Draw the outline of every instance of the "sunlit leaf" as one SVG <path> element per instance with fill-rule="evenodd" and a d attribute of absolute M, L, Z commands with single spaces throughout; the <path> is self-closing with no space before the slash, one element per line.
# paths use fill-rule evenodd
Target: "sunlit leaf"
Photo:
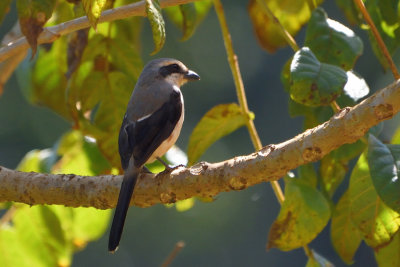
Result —
<path fill-rule="evenodd" d="M 400 266 L 400 232 L 397 232 L 392 239 L 389 244 L 379 249 L 375 250 L 375 258 L 377 262 L 379 267 L 387 267 Z"/>
<path fill-rule="evenodd" d="M 66 59 L 65 55 L 67 46 L 65 39 L 63 38 L 57 42 L 54 42 L 49 50 L 39 49 L 39 53 L 35 64 L 32 69 L 32 88 L 24 88 L 25 94 L 29 100 L 36 104 L 47 106 L 66 119 L 70 119 L 71 115 L 66 104 L 66 92 L 67 80 L 65 76 L 67 69 Z M 21 76 L 20 79 L 26 79 L 27 75 Z"/>
<path fill-rule="evenodd" d="M 291 98 L 297 102 L 309 106 L 315 106 L 328 105 L 342 93 L 343 88 L 347 81 L 347 76 L 345 71 L 336 66 L 319 62 L 311 50 L 306 47 L 302 47 L 295 55 L 291 64 L 290 71 L 291 82 L 290 93 Z"/>
<path fill-rule="evenodd" d="M 71 131 L 63 136 L 58 146 L 58 152 L 61 158 L 54 167 L 53 171 L 60 173 L 73 173 L 79 175 L 97 175 L 103 173 L 111 168 L 111 167 L 100 152 L 95 141 L 85 137 L 78 131 Z"/>
<path fill-rule="evenodd" d="M 245 125 L 247 118 L 242 112 L 241 108 L 237 104 L 231 103 L 233 104 L 225 104 L 217 105 L 207 112 L 196 126 L 190 137 L 188 148 L 189 166 L 196 162 L 207 149 L 215 142 L 221 138 L 231 133 L 240 127 Z"/>
<path fill-rule="evenodd" d="M 386 245 L 392 238 L 399 228 L 400 222 L 400 215 L 385 205 L 382 200 L 378 197 L 372 182 L 366 156 L 362 154 L 352 172 L 348 192 L 349 190 L 350 213 L 352 220 L 362 235 L 365 242 L 370 246 L 374 248 Z"/>
<path fill-rule="evenodd" d="M 346 70 L 350 70 L 354 65 L 358 57 L 362 54 L 363 48 L 363 44 L 361 40 L 353 31 L 336 21 L 328 18 L 327 15 L 322 8 L 318 8 L 313 11 L 311 18 L 307 27 L 305 45 L 309 47 L 314 53 L 318 60 L 322 62 L 338 66 Z"/>
<path fill-rule="evenodd" d="M 17 7 L 18 15 L 21 31 L 25 36 L 27 40 L 33 51 L 32 55 L 35 55 L 37 47 L 37 39 L 40 34 L 43 30 L 44 25 L 51 16 L 56 2 L 55 0 L 37 0 L 33 1 L 29 0 L 17 0 Z"/>
<path fill-rule="evenodd" d="M 146 6 L 145 4 L 146 9 L 146 13 L 150 23 L 153 35 L 153 40 L 155 47 L 154 51 L 150 54 L 153 55 L 159 52 L 163 46 L 165 42 L 166 35 L 165 30 L 165 23 L 161 13 L 161 9 L 158 0 L 146 0 Z"/>
<path fill-rule="evenodd" d="M 286 30 L 293 36 L 295 36 L 301 28 L 310 19 L 312 8 L 308 0 L 291 0 L 287 1 L 271 0 L 262 0 L 264 2 Z M 286 41 L 282 35 L 279 27 L 266 13 L 264 8 L 259 4 L 257 0 L 250 0 L 248 7 L 249 14 L 258 40 L 261 46 L 269 52 L 273 52 L 279 48 L 287 45 Z M 317 0 L 312 2 L 318 5 L 323 1 Z"/>
<path fill-rule="evenodd" d="M 369 94 L 369 88 L 365 80 L 361 77 L 352 71 L 348 71 L 347 74 L 347 82 L 345 86 L 344 87 L 344 94 L 346 95 L 356 102 L 360 99 L 364 97 Z"/>
<path fill-rule="evenodd" d="M 372 135 L 369 135 L 368 142 L 368 163 L 373 184 L 377 193 L 386 205 L 398 212 L 400 212 L 400 183 L 399 179 L 400 157 L 400 145 L 385 145 Z"/>
<path fill-rule="evenodd" d="M 96 26 L 100 17 L 102 11 L 106 9 L 108 0 L 82 0 L 82 4 L 89 21 L 93 28 L 96 29 Z"/>
<path fill-rule="evenodd" d="M 182 41 L 189 39 L 194 33 L 197 27 L 207 14 L 209 10 L 212 5 L 212 1 L 208 0 L 202 0 L 204 1 L 199 1 L 192 3 L 185 4 L 177 6 L 172 6 L 165 9 L 166 13 L 173 23 L 177 25 L 183 31 Z"/>
<path fill-rule="evenodd" d="M 321 160 L 320 169 L 320 173 L 322 180 L 322 185 L 330 197 L 332 197 L 338 187 L 342 182 L 345 177 L 347 170 L 347 164 L 341 161 L 330 154 L 326 156 Z"/>
<path fill-rule="evenodd" d="M 72 211 L 72 216 L 73 224 L 72 222 L 73 242 L 74 246 L 81 247 L 87 243 L 98 239 L 102 236 L 107 229 L 112 212 L 110 209 L 106 210 L 102 210 L 91 208 L 73 208 Z"/>
<path fill-rule="evenodd" d="M 350 212 L 350 205 L 348 197 L 348 193 L 346 191 L 340 199 L 335 208 L 332 214 L 332 220 L 330 232 L 331 236 L 332 243 L 336 251 L 345 263 L 352 264 L 354 256 L 356 252 L 362 241 L 362 237 L 356 226 L 354 224 L 351 219 Z"/>
<path fill-rule="evenodd" d="M 285 180 L 286 181 L 285 192 L 285 200 L 282 205 L 277 219 L 270 228 L 269 237 L 267 248 L 279 248 L 280 250 L 287 251 L 304 246 L 310 242 L 321 232 L 328 222 L 330 215 L 330 208 L 327 201 L 320 192 L 316 189 L 305 184 L 297 181 L 293 177 Z"/>
<path fill-rule="evenodd" d="M 177 211 L 182 212 L 184 212 L 190 209 L 194 206 L 195 202 L 195 199 L 193 198 L 187 198 L 189 199 L 182 200 L 175 203 L 175 207 Z"/>

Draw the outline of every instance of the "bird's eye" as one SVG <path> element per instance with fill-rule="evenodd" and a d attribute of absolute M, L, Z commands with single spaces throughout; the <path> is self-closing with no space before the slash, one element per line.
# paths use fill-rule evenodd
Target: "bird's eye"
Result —
<path fill-rule="evenodd" d="M 180 72 L 180 66 L 177 64 L 171 64 L 170 66 L 171 72 Z"/>

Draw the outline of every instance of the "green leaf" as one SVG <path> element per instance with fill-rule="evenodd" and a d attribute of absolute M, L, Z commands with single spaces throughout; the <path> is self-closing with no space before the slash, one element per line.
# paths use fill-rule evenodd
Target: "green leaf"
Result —
<path fill-rule="evenodd" d="M 106 160 L 100 152 L 94 140 L 83 136 L 80 131 L 75 130 L 68 133 L 63 136 L 58 146 L 58 153 L 61 157 L 61 158 L 54 167 L 53 171 L 59 173 L 73 173 L 79 175 L 98 175 L 110 170 L 111 166 Z"/>
<path fill-rule="evenodd" d="M 270 228 L 269 237 L 267 248 L 279 248 L 280 250 L 287 251 L 302 247 L 310 242 L 321 232 L 328 222 L 330 215 L 330 209 L 329 204 L 322 194 L 314 188 L 303 183 L 299 182 L 292 178 L 285 179 L 286 184 L 285 189 L 285 200 L 282 205 L 277 219 Z"/>
<path fill-rule="evenodd" d="M 318 180 L 317 174 L 312 163 L 308 163 L 310 164 L 301 165 L 298 169 L 299 183 L 300 182 L 304 182 L 305 184 L 310 186 L 314 188 L 317 186 L 317 178 Z"/>
<path fill-rule="evenodd" d="M 93 241 L 98 239 L 104 234 L 107 229 L 110 218 L 112 214 L 112 209 L 104 210 L 100 210 L 93 208 L 74 208 L 71 215 L 73 221 L 72 225 L 73 231 L 73 244 L 76 246 L 81 247 L 90 241 Z"/>
<path fill-rule="evenodd" d="M 10 9 L 10 4 L 12 0 L 3 0 L 1 1 L 0 2 L 0 23 L 2 22 L 5 16 L 9 11 Z"/>
<path fill-rule="evenodd" d="M 107 0 L 82 0 L 82 4 L 89 21 L 93 28 L 96 29 L 96 27 L 102 11 L 106 8 Z"/>
<path fill-rule="evenodd" d="M 281 33 L 280 26 L 271 19 L 266 13 L 263 7 L 259 4 L 257 0 L 251 0 L 248 6 L 248 10 L 258 41 L 263 48 L 269 52 L 274 52 L 279 48 L 286 46 L 288 44 Z M 308 0 L 291 0 L 287 1 L 271 0 L 263 0 L 268 7 L 285 29 L 293 36 L 295 36 L 304 24 L 307 23 L 311 15 L 312 8 Z M 323 2 L 319 0 L 313 1 L 316 6 Z"/>
<path fill-rule="evenodd" d="M 400 157 L 400 145 L 385 145 L 372 135 L 370 133 L 368 140 L 368 163 L 373 184 L 377 193 L 386 205 L 398 212 L 400 212 L 400 183 L 399 179 Z"/>
<path fill-rule="evenodd" d="M 168 16 L 174 24 L 178 26 L 183 31 L 182 41 L 189 39 L 194 33 L 197 27 L 207 14 L 209 10 L 212 5 L 212 1 L 208 0 L 203 1 L 199 1 L 194 3 L 190 3 L 177 6 L 172 6 L 165 9 Z"/>
<path fill-rule="evenodd" d="M 225 104 L 217 105 L 207 112 L 193 130 L 189 140 L 188 150 L 189 166 L 195 163 L 206 150 L 215 142 L 221 138 L 231 133 L 240 127 L 245 125 L 248 118 L 242 112 L 241 108 L 237 104 L 233 103 L 231 104 Z"/>
<path fill-rule="evenodd" d="M 305 45 L 309 47 L 315 54 L 318 59 L 322 62 L 338 66 L 346 70 L 352 69 L 357 59 L 363 53 L 363 44 L 361 40 L 353 31 L 336 21 L 329 19 L 323 8 L 318 8 L 313 11 L 311 18 L 307 27 Z"/>
<path fill-rule="evenodd" d="M 355 24 L 361 24 L 363 21 L 362 15 L 356 6 L 354 2 L 355 1 L 341 0 L 336 0 L 336 2 L 337 6 L 341 9 L 344 14 L 349 22 L 354 25 Z"/>
<path fill-rule="evenodd" d="M 25 172 L 30 172 L 49 173 L 53 164 L 56 156 L 52 149 L 45 149 L 43 150 L 33 150 L 27 153 L 18 165 L 17 170 Z"/>
<path fill-rule="evenodd" d="M 183 200 L 182 200 L 175 203 L 175 207 L 178 212 L 184 212 L 190 209 L 194 206 L 195 202 L 195 198 L 191 198 Z"/>
<path fill-rule="evenodd" d="M 29 0 L 17 0 L 17 8 L 19 20 L 21 31 L 27 39 L 28 42 L 31 47 L 33 52 L 33 56 L 35 55 L 37 47 L 37 39 L 40 34 L 43 30 L 44 25 L 51 16 L 56 2 L 55 0 L 37 0 L 33 1 Z"/>
<path fill-rule="evenodd" d="M 370 246 L 374 248 L 380 247 L 387 244 L 392 239 L 394 234 L 398 231 L 400 223 L 400 215 L 385 205 L 378 196 L 373 186 L 367 161 L 365 154 L 362 154 L 353 170 L 350 179 L 349 190 L 350 213 L 352 220 L 362 235 L 365 242 Z"/>
<path fill-rule="evenodd" d="M 322 185 L 324 189 L 331 198 L 336 191 L 336 190 L 344 179 L 347 171 L 347 163 L 343 162 L 332 156 L 332 154 L 328 154 L 328 155 L 324 157 L 321 161 L 320 166 L 320 173 L 322 181 Z"/>
<path fill-rule="evenodd" d="M 352 264 L 354 256 L 356 252 L 362 241 L 362 237 L 356 226 L 354 224 L 351 219 L 350 212 L 350 204 L 348 196 L 350 194 L 347 192 L 342 195 L 333 212 L 332 216 L 331 231 L 330 231 L 332 243 L 336 251 L 343 261 L 347 264 Z"/>
<path fill-rule="evenodd" d="M 369 94 L 370 89 L 369 88 L 365 80 L 361 77 L 352 71 L 349 71 L 345 74 L 347 74 L 347 82 L 345 86 L 344 87 L 344 94 L 348 96 L 350 98 L 355 102 Z"/>
<path fill-rule="evenodd" d="M 345 71 L 336 66 L 319 62 L 311 50 L 306 47 L 302 47 L 295 55 L 291 64 L 291 78 L 290 95 L 293 100 L 307 106 L 315 106 L 328 105 L 342 93 L 343 88 L 347 81 L 347 76 Z"/>
<path fill-rule="evenodd" d="M 379 267 L 387 267 L 400 266 L 400 232 L 398 231 L 394 236 L 390 243 L 382 248 L 375 250 L 375 258 L 377 262 Z"/>
<path fill-rule="evenodd" d="M 67 44 L 63 36 L 59 41 L 52 44 L 51 49 L 47 51 L 43 48 L 39 49 L 39 53 L 36 62 L 32 69 L 32 88 L 24 88 L 25 95 L 32 103 L 43 105 L 48 107 L 66 119 L 71 119 L 71 115 L 66 104 L 66 91 L 67 81 L 65 74 L 67 71 L 67 66 L 65 54 L 67 48 Z M 20 79 L 26 79 L 26 74 L 24 77 L 20 77 Z"/>
<path fill-rule="evenodd" d="M 147 16 L 150 22 L 151 27 L 153 35 L 153 40 L 155 47 L 154 51 L 150 54 L 153 55 L 159 52 L 163 46 L 165 42 L 166 35 L 165 30 L 165 23 L 161 13 L 161 9 L 158 0 L 146 0 L 146 4 L 145 7 Z"/>
<path fill-rule="evenodd" d="M 364 3 L 370 16 L 379 32 L 390 54 L 393 56 L 399 47 L 400 43 L 400 33 L 398 14 L 396 14 L 398 9 L 397 5 L 397 1 L 389 0 L 366 0 Z M 360 28 L 367 30 L 370 42 L 370 43 L 377 58 L 381 64 L 384 69 L 389 68 L 388 62 L 382 52 L 382 50 L 378 44 L 377 40 L 373 34 L 370 27 L 366 27 L 360 22 Z"/>

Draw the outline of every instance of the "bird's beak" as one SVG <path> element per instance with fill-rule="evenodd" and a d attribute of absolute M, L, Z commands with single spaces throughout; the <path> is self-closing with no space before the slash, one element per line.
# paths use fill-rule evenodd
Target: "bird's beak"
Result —
<path fill-rule="evenodd" d="M 200 76 L 195 72 L 191 70 L 189 70 L 185 73 L 184 77 L 188 80 L 200 80 Z"/>

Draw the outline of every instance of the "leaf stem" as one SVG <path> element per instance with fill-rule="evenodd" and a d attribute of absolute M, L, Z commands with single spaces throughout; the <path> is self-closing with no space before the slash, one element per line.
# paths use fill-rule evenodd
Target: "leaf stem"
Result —
<path fill-rule="evenodd" d="M 229 32 L 228 27 L 225 16 L 223 7 L 220 0 L 214 0 L 213 2 L 220 25 L 223 37 L 225 47 L 227 54 L 229 64 L 233 77 L 235 85 L 237 97 L 243 114 L 249 114 L 248 104 L 242 79 L 237 56 L 234 52 L 231 36 Z M 246 125 L 252 141 L 253 145 L 256 150 L 260 150 L 262 148 L 262 144 L 259 137 L 253 121 L 248 115 L 248 119 Z M 282 203 L 284 200 L 284 195 L 280 186 L 277 181 L 272 181 L 271 185 L 276 196 L 279 202 Z"/>
<path fill-rule="evenodd" d="M 291 35 L 283 26 L 278 19 L 269 8 L 265 0 L 257 0 L 257 3 L 262 7 L 264 11 L 267 15 L 272 21 L 278 27 L 280 31 L 282 36 L 284 37 L 286 41 L 291 47 L 295 52 L 299 50 L 299 48 L 295 40 Z"/>
<path fill-rule="evenodd" d="M 400 78 L 400 75 L 385 44 L 378 30 L 375 25 L 366 8 L 362 0 L 354 0 L 354 2 L 358 7 L 367 23 L 370 27 L 373 34 L 384 56 L 387 61 L 390 68 L 394 77 L 396 80 Z"/>

